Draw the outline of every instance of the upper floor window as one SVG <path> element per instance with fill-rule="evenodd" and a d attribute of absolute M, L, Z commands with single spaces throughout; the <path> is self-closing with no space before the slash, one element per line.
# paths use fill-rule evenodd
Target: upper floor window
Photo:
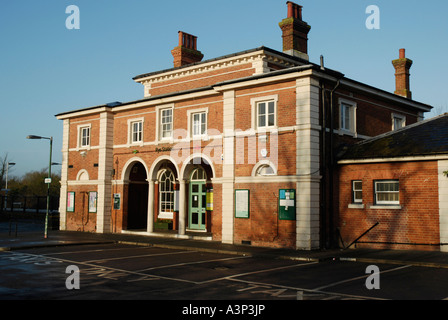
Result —
<path fill-rule="evenodd" d="M 79 147 L 81 148 L 90 146 L 91 134 L 91 126 L 89 125 L 85 125 L 87 126 L 80 126 L 79 129 Z"/>
<path fill-rule="evenodd" d="M 143 140 L 143 121 L 139 120 L 140 121 L 134 121 L 130 123 L 131 130 L 130 135 L 131 133 L 131 143 L 135 143 L 142 142 Z"/>
<path fill-rule="evenodd" d="M 257 103 L 257 127 L 259 128 L 263 128 L 274 127 L 275 125 L 275 102 L 273 101 L 266 101 L 262 102 Z"/>
<path fill-rule="evenodd" d="M 200 137 L 206 135 L 207 129 L 207 113 L 205 112 L 201 112 L 197 113 L 193 113 L 192 116 L 192 136 L 195 137 Z"/>
<path fill-rule="evenodd" d="M 173 109 L 171 108 L 166 108 L 168 109 L 163 109 L 159 112 L 161 112 L 160 117 L 160 138 L 163 139 L 167 139 L 172 138 L 173 124 Z"/>
<path fill-rule="evenodd" d="M 252 111 L 252 129 L 271 129 L 276 128 L 277 124 L 277 113 L 278 95 L 273 95 L 271 96 L 259 97 L 251 99 Z"/>
<path fill-rule="evenodd" d="M 356 103 L 347 100 L 341 99 L 339 101 L 339 114 L 339 127 L 342 132 L 356 133 L 356 110 L 357 106 Z"/>
<path fill-rule="evenodd" d="M 396 114 L 392 114 L 392 130 L 397 130 L 402 128 L 406 126 L 406 117 L 401 115 Z"/>
<path fill-rule="evenodd" d="M 375 181 L 375 198 L 376 204 L 384 204 L 388 205 L 395 204 L 399 204 L 399 180 L 382 180 L 380 181 Z"/>

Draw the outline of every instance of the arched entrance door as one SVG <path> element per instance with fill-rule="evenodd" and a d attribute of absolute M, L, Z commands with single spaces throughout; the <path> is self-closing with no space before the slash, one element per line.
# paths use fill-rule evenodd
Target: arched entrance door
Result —
<path fill-rule="evenodd" d="M 127 224 L 127 230 L 146 230 L 147 226 L 148 198 L 148 187 L 147 176 L 145 168 L 141 163 L 137 162 L 131 167 L 129 176 L 128 197 Z"/>
<path fill-rule="evenodd" d="M 193 169 L 190 179 L 189 190 L 189 197 L 188 201 L 189 205 L 188 215 L 189 221 L 189 228 L 193 230 L 206 230 L 206 183 L 207 177 L 204 169 L 200 167 Z"/>

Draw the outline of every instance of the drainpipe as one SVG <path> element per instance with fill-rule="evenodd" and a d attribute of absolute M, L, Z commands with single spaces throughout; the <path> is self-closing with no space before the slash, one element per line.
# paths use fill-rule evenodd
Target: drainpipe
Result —
<path fill-rule="evenodd" d="M 330 210 L 329 217 L 330 215 L 329 224 L 330 244 L 334 244 L 333 228 L 334 228 L 333 224 L 334 216 L 334 176 L 333 178 L 334 172 L 334 108 L 335 110 L 334 101 L 334 93 L 339 86 L 341 78 L 338 78 L 337 82 L 335 86 L 330 93 L 330 118 L 331 116 L 330 123 L 330 154 L 329 177 L 329 199 L 330 207 L 329 205 Z"/>
<path fill-rule="evenodd" d="M 327 160 L 326 151 L 327 147 L 326 143 L 326 105 L 325 101 L 326 93 L 325 85 L 321 79 L 320 87 L 322 96 L 321 100 L 322 102 L 322 122 L 321 126 L 322 144 L 322 167 L 321 165 L 322 171 L 321 190 L 322 194 L 321 199 L 321 216 L 322 230 L 325 232 L 322 232 L 322 242 L 326 247 L 326 217 L 327 211 L 326 213 L 327 207 L 326 203 L 327 201 L 327 189 L 326 178 L 327 166 L 326 162 Z"/>

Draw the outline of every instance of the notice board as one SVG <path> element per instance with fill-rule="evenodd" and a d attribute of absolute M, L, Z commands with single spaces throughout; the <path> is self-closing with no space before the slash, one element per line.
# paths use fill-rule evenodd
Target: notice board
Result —
<path fill-rule="evenodd" d="M 296 220 L 296 190 L 292 189 L 280 189 L 279 192 L 279 202 L 278 206 L 279 210 L 279 219 L 282 220 Z"/>
<path fill-rule="evenodd" d="M 250 208 L 250 194 L 249 190 L 245 189 L 241 189 L 239 190 L 235 190 L 235 218 L 249 218 Z"/>

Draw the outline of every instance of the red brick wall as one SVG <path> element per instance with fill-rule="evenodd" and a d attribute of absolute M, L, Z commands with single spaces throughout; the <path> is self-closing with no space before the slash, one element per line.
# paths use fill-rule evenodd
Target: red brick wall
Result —
<path fill-rule="evenodd" d="M 67 230 L 74 231 L 92 232 L 96 232 L 96 226 L 97 214 L 95 213 L 89 212 L 89 200 L 88 193 L 97 191 L 97 186 L 69 186 L 68 192 L 75 192 L 75 208 L 74 212 L 67 212 L 67 217 L 66 224 Z"/>
<path fill-rule="evenodd" d="M 250 241 L 252 246 L 295 248 L 296 244 L 296 221 L 282 220 L 278 220 L 278 203 L 279 189 L 296 189 L 296 184 L 292 183 L 265 183 L 261 184 L 251 183 L 235 184 L 235 189 L 249 189 L 250 195 L 250 215 L 248 219 L 244 218 L 234 218 L 234 243 L 240 244 L 244 241 Z"/>
<path fill-rule="evenodd" d="M 424 162 L 409 162 L 362 164 L 341 165 L 339 169 L 339 214 L 337 220 L 337 225 L 340 229 L 341 235 L 346 246 L 366 231 L 377 222 L 381 223 L 359 241 L 425 244 L 439 244 L 439 221 L 437 161 L 426 161 Z M 398 179 L 400 183 L 400 210 L 376 209 L 370 207 L 374 204 L 374 180 L 384 180 L 387 179 Z M 352 180 L 363 180 L 363 209 L 347 208 L 352 201 L 351 184 Z M 439 246 L 420 246 L 400 244 L 357 244 L 358 247 L 429 250 L 438 250 Z"/>

